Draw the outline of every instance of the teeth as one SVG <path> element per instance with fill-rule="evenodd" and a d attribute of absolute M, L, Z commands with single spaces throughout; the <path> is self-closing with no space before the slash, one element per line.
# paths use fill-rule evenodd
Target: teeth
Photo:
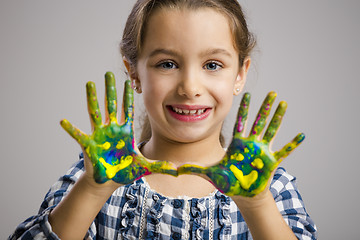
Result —
<path fill-rule="evenodd" d="M 184 115 L 199 115 L 205 112 L 206 109 L 191 110 L 176 108 L 177 107 L 172 107 L 172 108 L 176 113 Z"/>

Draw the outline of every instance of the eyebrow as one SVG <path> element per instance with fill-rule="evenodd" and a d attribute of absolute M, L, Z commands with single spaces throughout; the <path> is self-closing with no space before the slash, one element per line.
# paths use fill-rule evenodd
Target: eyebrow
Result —
<path fill-rule="evenodd" d="M 201 52 L 200 56 L 203 57 L 208 55 L 223 54 L 229 57 L 233 57 L 232 56 L 227 50 L 220 48 L 215 48 L 213 49 L 209 49 L 202 52 Z M 178 57 L 180 54 L 176 51 L 169 49 L 159 48 L 154 50 L 150 53 L 149 57 L 152 57 L 159 54 L 164 54 Z"/>
<path fill-rule="evenodd" d="M 150 53 L 149 57 L 152 57 L 159 54 L 163 54 L 175 56 L 179 56 L 180 54 L 179 55 L 176 51 L 168 49 L 160 48 L 154 50 Z"/>
<path fill-rule="evenodd" d="M 232 56 L 227 50 L 220 48 L 216 48 L 214 49 L 209 49 L 201 53 L 201 56 L 213 55 L 217 54 L 221 54 L 225 55 L 229 57 L 233 57 Z"/>

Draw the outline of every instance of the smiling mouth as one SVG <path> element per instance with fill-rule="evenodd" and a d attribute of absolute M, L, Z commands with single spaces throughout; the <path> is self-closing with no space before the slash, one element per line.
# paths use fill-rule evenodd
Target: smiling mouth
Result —
<path fill-rule="evenodd" d="M 193 122 L 200 121 L 205 119 L 211 114 L 212 108 L 208 106 L 200 105 L 196 105 L 191 106 L 187 105 L 168 105 L 167 108 L 171 116 L 176 119 L 183 122 Z"/>
<path fill-rule="evenodd" d="M 194 109 L 184 109 L 176 107 L 171 106 L 171 110 L 176 113 L 182 115 L 195 116 L 203 114 L 207 109 L 208 108 Z"/>

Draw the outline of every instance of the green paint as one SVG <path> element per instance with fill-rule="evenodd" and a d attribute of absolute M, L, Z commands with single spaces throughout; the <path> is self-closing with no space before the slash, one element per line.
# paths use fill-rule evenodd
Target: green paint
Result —
<path fill-rule="evenodd" d="M 88 109 L 94 129 L 92 135 L 87 135 L 75 127 L 65 119 L 61 121 L 61 125 L 85 150 L 91 161 L 94 168 L 94 178 L 96 182 L 101 183 L 111 180 L 121 184 L 127 184 L 145 175 L 152 173 L 161 173 L 175 175 L 182 174 L 198 174 L 208 179 L 222 192 L 228 195 L 239 195 L 252 197 L 264 190 L 272 173 L 281 161 L 291 153 L 304 139 L 304 134 L 300 133 L 289 143 L 280 150 L 274 153 L 270 152 L 269 145 L 279 128 L 287 107 L 286 102 L 280 102 L 262 140 L 257 140 L 263 131 L 273 103 L 276 96 L 276 92 L 270 92 L 265 99 L 256 118 L 249 136 L 244 138 L 245 126 L 247 120 L 250 97 L 249 93 L 244 94 L 239 109 L 231 143 L 224 157 L 218 164 L 208 167 L 203 167 L 191 164 L 185 164 L 176 169 L 171 163 L 164 161 L 150 161 L 139 154 L 135 151 L 134 140 L 133 119 L 134 115 L 133 94 L 130 81 L 126 81 L 123 98 L 124 125 L 119 125 L 117 118 L 117 101 L 114 75 L 108 71 L 105 76 L 107 115 L 110 121 L 104 125 L 102 121 L 97 98 L 95 84 L 91 82 L 86 84 L 88 104 Z"/>
<path fill-rule="evenodd" d="M 285 113 L 287 108 L 287 104 L 285 101 L 281 101 L 278 106 L 270 123 L 264 135 L 263 141 L 270 142 L 274 137 L 281 124 L 282 119 Z"/>
<path fill-rule="evenodd" d="M 262 140 L 258 140 L 256 136 L 260 135 L 264 128 L 272 106 L 277 93 L 270 92 L 265 99 L 261 107 L 251 131 L 249 137 L 243 137 L 244 129 L 238 126 L 244 126 L 248 113 L 248 108 L 250 99 L 250 95 L 246 93 L 241 102 L 236 123 L 234 127 L 234 133 L 232 141 L 224 157 L 218 164 L 208 167 L 203 167 L 191 164 L 185 164 L 178 168 L 178 174 L 195 174 L 203 176 L 210 180 L 220 191 L 228 195 L 240 195 L 250 197 L 257 195 L 265 189 L 272 173 L 283 159 L 291 153 L 304 139 L 304 135 L 300 134 L 278 152 L 272 153 L 269 148 L 269 143 L 273 138 L 278 130 L 287 107 L 286 101 L 280 103 L 270 123 Z"/>
<path fill-rule="evenodd" d="M 130 183 L 143 176 L 152 173 L 161 173 L 170 174 L 176 176 L 178 171 L 169 162 L 161 161 L 151 161 L 146 159 L 135 151 L 135 146 L 133 126 L 134 107 L 133 106 L 133 92 L 130 81 L 125 81 L 124 97 L 123 99 L 125 124 L 119 125 L 117 119 L 117 104 L 115 83 L 115 79 L 113 74 L 109 72 L 105 74 L 106 97 L 107 112 L 110 122 L 104 125 L 102 122 L 96 92 L 95 84 L 90 82 L 86 85 L 87 93 L 88 109 L 94 128 L 93 132 L 90 136 L 82 132 L 66 120 L 61 120 L 61 126 L 84 148 L 86 153 L 90 159 L 94 168 L 94 178 L 96 182 L 101 183 L 111 180 L 121 184 L 125 184 Z"/>
<path fill-rule="evenodd" d="M 239 133 L 242 134 L 244 130 L 248 115 L 248 109 L 250 102 L 250 97 L 251 97 L 249 93 L 245 93 L 242 98 L 238 112 L 237 119 L 237 121 L 234 127 L 234 131 L 233 133 L 234 135 Z"/>
<path fill-rule="evenodd" d="M 106 95 L 106 105 L 109 117 L 110 122 L 112 122 L 116 123 L 117 119 L 117 94 L 115 84 L 115 78 L 113 73 L 109 72 L 108 71 L 105 75 Z"/>
<path fill-rule="evenodd" d="M 250 135 L 259 136 L 264 128 L 266 124 L 266 121 L 270 112 L 271 108 L 272 105 L 276 97 L 276 93 L 274 92 L 270 92 L 265 99 L 259 111 L 250 133 Z"/>
<path fill-rule="evenodd" d="M 102 122 L 101 112 L 100 111 L 97 99 L 95 84 L 96 83 L 90 82 L 89 81 L 86 85 L 87 93 L 88 111 L 93 125 L 96 127 L 100 126 Z"/>

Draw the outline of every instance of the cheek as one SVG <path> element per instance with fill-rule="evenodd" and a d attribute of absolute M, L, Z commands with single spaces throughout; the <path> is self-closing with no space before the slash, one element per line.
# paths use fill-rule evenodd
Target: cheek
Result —
<path fill-rule="evenodd" d="M 222 78 L 221 83 L 219 83 L 215 84 L 215 83 L 210 86 L 212 92 L 217 96 L 226 99 L 224 98 L 232 97 L 234 92 L 234 85 L 235 87 L 234 81 L 224 81 Z"/>
<path fill-rule="evenodd" d="M 233 99 L 233 95 L 231 94 L 228 95 L 223 97 L 223 101 L 224 113 L 225 111 L 227 115 L 228 114 L 232 106 Z"/>
<path fill-rule="evenodd" d="M 162 108 L 165 101 L 167 97 L 171 91 L 171 87 L 168 81 L 163 81 L 165 80 L 157 78 L 150 75 L 142 82 L 142 93 L 144 101 L 145 107 L 147 108 L 148 112 L 157 111 Z"/>
<path fill-rule="evenodd" d="M 166 82 L 162 81 L 158 79 L 153 79 L 150 78 L 142 85 L 143 89 L 143 93 L 145 98 L 152 99 L 150 98 L 158 99 L 165 98 L 163 97 L 167 95 L 168 90 L 167 88 L 170 86 L 167 86 Z"/>
<path fill-rule="evenodd" d="M 216 100 L 224 111 L 226 112 L 230 111 L 231 105 L 232 107 L 233 98 L 234 96 L 233 95 L 234 85 L 229 83 L 230 84 L 217 85 L 217 87 L 215 88 L 213 88 L 213 96 L 215 96 Z"/>

